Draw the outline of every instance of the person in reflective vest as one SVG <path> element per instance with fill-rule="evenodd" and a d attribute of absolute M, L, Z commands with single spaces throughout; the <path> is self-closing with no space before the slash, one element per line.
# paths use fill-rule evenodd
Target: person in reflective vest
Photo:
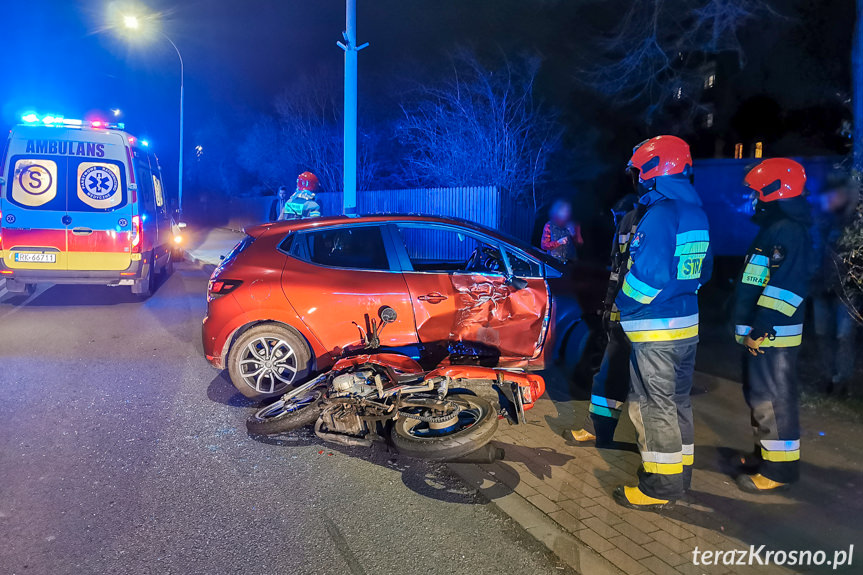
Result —
<path fill-rule="evenodd" d="M 746 492 L 759 493 L 785 489 L 799 478 L 800 442 L 799 417 L 799 395 L 796 374 L 797 353 L 802 340 L 806 298 L 816 261 L 810 229 L 812 222 L 810 207 L 804 195 L 806 176 L 803 166 L 790 159 L 776 158 L 762 161 L 745 175 L 744 185 L 752 190 L 755 212 L 753 220 L 760 228 L 746 255 L 744 268 L 736 288 L 733 309 L 736 341 L 745 347 L 743 393 L 750 409 L 756 447 L 752 454 L 741 457 L 738 462 L 743 472 L 737 478 L 737 485 Z"/>
<path fill-rule="evenodd" d="M 621 313 L 621 325 L 632 345 L 630 360 L 631 389 L 628 399 L 628 412 L 636 430 L 642 465 L 636 486 L 619 485 L 614 492 L 614 500 L 622 506 L 638 509 L 660 509 L 680 498 L 689 487 L 694 454 L 694 431 L 690 396 L 698 338 L 699 321 L 697 291 L 711 276 L 712 262 L 708 221 L 692 183 L 692 161 L 688 143 L 675 136 L 659 136 L 646 141 L 635 148 L 628 168 L 646 211 L 630 241 L 630 266 L 615 301 Z"/>
<path fill-rule="evenodd" d="M 294 220 L 321 216 L 321 211 L 320 206 L 315 200 L 316 195 L 315 193 L 319 186 L 318 178 L 312 172 L 304 172 L 298 176 L 296 190 L 284 205 L 283 211 L 279 219 L 282 220 Z"/>
<path fill-rule="evenodd" d="M 608 339 L 599 371 L 593 378 L 588 416 L 584 428 L 570 431 L 572 439 L 580 444 L 595 440 L 596 447 L 611 447 L 614 443 L 614 435 L 623 405 L 629 392 L 630 383 L 629 370 L 630 343 L 620 324 L 620 311 L 614 303 L 628 269 L 630 258 L 629 243 L 646 208 L 638 202 L 638 195 L 630 194 L 616 203 L 612 210 L 616 231 L 612 245 L 610 274 L 603 312 L 603 327 Z"/>

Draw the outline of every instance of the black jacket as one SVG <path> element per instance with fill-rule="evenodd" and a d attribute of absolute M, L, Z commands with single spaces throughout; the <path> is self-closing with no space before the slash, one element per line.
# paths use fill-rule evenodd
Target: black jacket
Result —
<path fill-rule="evenodd" d="M 804 196 L 760 205 L 753 220 L 761 228 L 746 255 L 745 266 L 737 285 L 733 309 L 736 339 L 740 344 L 750 332 L 754 340 L 769 335 L 761 347 L 792 347 L 801 345 L 805 303 L 816 262 L 810 229 L 812 221 L 809 205 Z"/>
<path fill-rule="evenodd" d="M 635 208 L 627 212 L 620 220 L 612 243 L 611 260 L 611 271 L 607 288 L 604 309 L 611 313 L 610 320 L 615 321 L 620 321 L 620 313 L 616 306 L 615 301 L 629 267 L 630 249 L 630 240 L 647 208 L 641 204 L 637 204 Z"/>

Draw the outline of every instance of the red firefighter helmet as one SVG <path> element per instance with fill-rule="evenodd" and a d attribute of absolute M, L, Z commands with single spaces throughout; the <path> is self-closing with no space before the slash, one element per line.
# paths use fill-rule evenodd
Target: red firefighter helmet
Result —
<path fill-rule="evenodd" d="M 758 194 L 758 199 L 763 202 L 771 202 L 777 200 L 798 197 L 803 194 L 806 181 L 806 175 L 803 166 L 796 161 L 786 158 L 773 158 L 762 161 L 749 171 L 744 178 L 744 185 L 750 188 Z"/>
<path fill-rule="evenodd" d="M 643 183 L 656 177 L 683 174 L 692 167 L 692 160 L 689 146 L 684 140 L 675 136 L 663 135 L 646 140 L 634 148 L 632 156 L 627 166 L 628 169 L 637 169 L 639 173 L 639 181 Z"/>
<path fill-rule="evenodd" d="M 308 171 L 302 173 L 298 176 L 296 188 L 299 191 L 307 191 L 312 192 L 316 191 L 319 185 L 318 178 L 312 173 Z"/>

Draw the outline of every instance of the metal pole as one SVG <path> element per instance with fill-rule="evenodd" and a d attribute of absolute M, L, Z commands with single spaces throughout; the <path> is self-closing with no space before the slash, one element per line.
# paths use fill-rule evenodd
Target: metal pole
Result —
<path fill-rule="evenodd" d="M 343 211 L 345 215 L 356 213 L 357 155 L 357 86 L 358 62 L 356 44 L 356 0 L 346 0 L 345 63 L 344 108 L 344 184 Z"/>
<path fill-rule="evenodd" d="M 179 120 L 179 157 L 178 168 L 179 172 L 178 177 L 178 217 L 182 220 L 183 206 L 183 168 L 184 146 L 184 63 L 180 51 L 176 45 L 166 34 L 162 33 L 162 35 L 172 46 L 175 50 L 179 59 L 180 65 L 180 97 Z"/>

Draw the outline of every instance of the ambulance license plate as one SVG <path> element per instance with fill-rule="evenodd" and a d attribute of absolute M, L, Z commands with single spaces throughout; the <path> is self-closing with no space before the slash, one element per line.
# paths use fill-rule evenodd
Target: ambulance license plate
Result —
<path fill-rule="evenodd" d="M 56 254 L 52 253 L 15 253 L 14 258 L 15 262 L 30 263 L 56 263 Z"/>

